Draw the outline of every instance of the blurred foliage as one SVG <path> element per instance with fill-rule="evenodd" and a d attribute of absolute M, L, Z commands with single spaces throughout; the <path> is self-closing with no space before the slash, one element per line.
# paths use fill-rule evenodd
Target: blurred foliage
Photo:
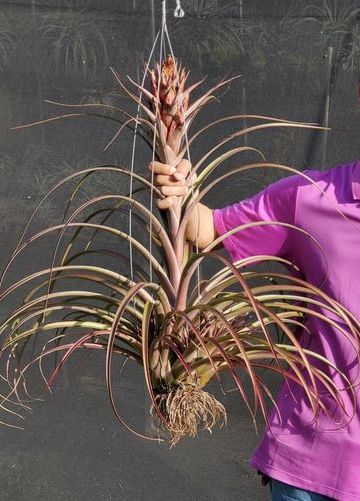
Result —
<path fill-rule="evenodd" d="M 14 27 L 9 19 L 2 13 L 0 13 L 0 69 L 4 67 L 7 63 L 10 57 L 14 50 L 15 46 L 15 32 Z"/>
<path fill-rule="evenodd" d="M 73 73 L 80 75 L 84 77 L 93 75 L 95 72 L 99 71 L 99 67 L 108 63 L 107 45 L 104 33 L 105 28 L 94 13 L 86 11 L 86 9 L 78 10 L 71 8 L 65 8 L 44 16 L 39 27 L 42 42 L 48 50 L 50 55 L 55 63 L 55 69 L 60 72 Z"/>
<path fill-rule="evenodd" d="M 334 49 L 337 62 L 341 63 L 344 70 L 359 70 L 360 32 L 359 33 L 360 22 L 360 8 L 357 2 L 345 0 L 325 0 L 322 7 L 314 5 L 309 5 L 304 8 L 303 15 L 299 22 L 312 22 L 316 24 L 318 28 L 316 44 L 318 50 L 325 52 L 330 46 Z"/>

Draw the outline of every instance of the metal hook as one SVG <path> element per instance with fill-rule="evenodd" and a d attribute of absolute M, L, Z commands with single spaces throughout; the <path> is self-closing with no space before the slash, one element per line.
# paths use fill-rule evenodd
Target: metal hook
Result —
<path fill-rule="evenodd" d="M 174 13 L 174 17 L 179 18 L 180 18 L 184 17 L 185 13 L 181 6 L 180 0 L 176 0 L 177 5 L 176 6 Z"/>

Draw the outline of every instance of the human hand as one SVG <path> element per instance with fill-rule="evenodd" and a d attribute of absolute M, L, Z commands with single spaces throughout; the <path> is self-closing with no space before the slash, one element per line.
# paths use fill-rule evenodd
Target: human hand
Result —
<path fill-rule="evenodd" d="M 154 184 L 166 198 L 159 199 L 155 194 L 156 204 L 159 209 L 167 209 L 171 207 L 175 204 L 176 197 L 185 196 L 188 192 L 188 188 L 185 181 L 191 169 L 191 164 L 188 160 L 184 159 L 179 162 L 176 168 L 170 165 L 156 161 L 149 163 L 149 170 L 154 172 Z"/>

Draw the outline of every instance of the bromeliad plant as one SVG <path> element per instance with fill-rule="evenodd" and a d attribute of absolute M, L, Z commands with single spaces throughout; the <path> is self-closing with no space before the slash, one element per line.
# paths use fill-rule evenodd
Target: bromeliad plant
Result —
<path fill-rule="evenodd" d="M 268 127 L 317 127 L 312 124 L 285 121 L 262 116 L 246 116 L 255 124 L 225 137 L 194 164 L 186 180 L 189 190 L 187 195 L 177 197 L 173 207 L 161 212 L 162 221 L 135 198 L 135 192 L 128 195 L 104 195 L 91 199 L 69 214 L 71 205 L 85 179 L 102 170 L 137 179 L 150 194 L 162 198 L 162 192 L 147 179 L 123 167 L 101 166 L 90 168 L 69 176 L 53 188 L 45 198 L 69 181 L 79 179 L 67 205 L 63 222 L 25 239 L 25 231 L 3 274 L 23 250 L 43 236 L 59 232 L 51 267 L 33 273 L 2 289 L 0 301 L 35 282 L 33 290 L 24 297 L 20 305 L 1 322 L 2 358 L 7 360 L 5 378 L 11 389 L 2 399 L 2 408 L 15 413 L 11 405 L 25 405 L 20 394 L 21 387 L 27 392 L 25 373 L 37 361 L 49 389 L 66 361 L 79 349 L 106 350 L 106 380 L 111 403 L 118 419 L 125 424 L 115 405 L 111 371 L 113 354 L 119 354 L 142 366 L 156 424 L 167 430 L 172 444 L 185 435 L 195 436 L 199 428 L 211 429 L 227 420 L 225 406 L 203 388 L 215 378 L 221 384 L 221 371 L 228 371 L 255 421 L 260 411 L 267 421 L 267 405 L 275 400 L 263 377 L 264 369 L 278 373 L 290 385 L 298 384 L 303 388 L 316 417 L 328 409 L 323 400 L 330 396 L 344 409 L 342 394 L 328 374 L 337 370 L 331 362 L 301 346 L 297 334 L 307 328 L 304 321 L 308 315 L 317 315 L 351 339 L 358 354 L 360 325 L 348 310 L 318 288 L 291 273 L 262 271 L 252 267 L 258 262 L 275 262 L 296 268 L 290 261 L 272 256 L 251 256 L 233 263 L 217 247 L 225 237 L 245 227 L 236 228 L 220 237 L 199 253 L 185 238 L 186 226 L 198 202 L 222 180 L 237 173 L 260 168 L 278 168 L 288 172 L 297 172 L 294 168 L 266 162 L 260 151 L 249 146 L 226 147 L 241 136 Z M 143 119 L 110 105 L 102 104 L 81 105 L 83 110 L 50 119 L 87 114 L 87 110 L 102 109 L 112 113 L 111 120 L 125 117 L 119 131 L 135 126 L 147 143 L 154 146 L 154 158 L 176 167 L 186 156 L 193 142 L 213 126 L 244 119 L 241 115 L 229 116 L 210 123 L 189 137 L 190 127 L 199 113 L 230 80 L 224 80 L 196 99 L 191 98 L 201 82 L 187 86 L 189 73 L 170 55 L 165 62 L 147 73 L 148 83 L 143 86 L 130 80 L 134 89 L 128 88 L 114 69 L 113 74 L 121 88 L 143 111 Z M 133 278 L 125 274 L 123 263 L 130 261 L 127 256 L 110 249 L 95 247 L 95 236 L 102 233 L 130 243 L 137 253 L 150 262 L 154 275 L 152 280 L 140 265 L 134 267 Z M 130 209 L 136 216 L 135 221 L 150 233 L 151 242 L 162 256 L 162 263 L 135 237 L 107 223 L 110 215 Z M 250 151 L 260 156 L 258 162 L 239 166 L 205 185 L 209 176 L 227 160 Z M 210 257 L 222 266 L 212 277 L 196 282 L 196 274 L 201 262 Z M 42 349 L 26 363 L 22 359 L 27 342 L 40 334 Z M 55 353 L 61 355 L 49 377 L 45 378 L 41 367 L 44 357 Z M 60 260 L 57 256 L 60 243 L 72 229 L 73 233 Z M 341 318 L 339 324 L 321 313 L 321 308 L 336 314 Z M 93 254 L 102 256 L 103 266 L 91 264 Z M 108 266 L 108 256 L 116 257 L 119 269 Z M 81 238 L 86 230 L 93 232 L 84 246 Z M 345 388 L 352 390 L 351 382 L 342 374 Z M 76 285 L 77 279 L 90 285 L 79 290 Z M 112 207 L 100 208 L 103 201 L 114 203 Z M 48 331 L 52 333 L 50 340 L 42 338 Z M 93 211 L 81 220 L 85 209 Z M 253 225 L 270 224 L 264 220 Z M 81 249 L 74 252 L 75 242 Z M 242 373 L 249 379 L 246 385 Z M 314 182 L 299 171 L 310 182 Z"/>

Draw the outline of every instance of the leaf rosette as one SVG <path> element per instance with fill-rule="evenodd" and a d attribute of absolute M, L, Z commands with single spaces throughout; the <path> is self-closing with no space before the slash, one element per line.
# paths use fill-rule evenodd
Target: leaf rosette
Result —
<path fill-rule="evenodd" d="M 142 85 L 131 80 L 126 85 L 116 71 L 112 70 L 120 87 L 142 111 L 144 119 L 109 104 L 97 103 L 74 105 L 54 103 L 74 110 L 21 128 L 84 115 L 106 116 L 120 127 L 109 145 L 127 128 L 135 128 L 147 144 L 154 147 L 154 156 L 159 160 L 176 166 L 187 154 L 189 147 L 212 127 L 246 120 L 249 125 L 221 139 L 194 164 L 186 180 L 189 190 L 186 196 L 179 196 L 162 221 L 135 198 L 136 194 L 143 191 L 161 198 L 165 195 L 148 180 L 129 169 L 115 165 L 94 166 L 67 176 L 45 195 L 34 212 L 3 273 L 1 283 L 16 259 L 30 246 L 51 235 L 57 236 L 52 261 L 48 267 L 23 277 L 2 290 L 0 302 L 12 295 L 21 295 L 20 304 L 3 319 L 0 326 L 2 343 L 1 354 L 6 363 L 5 379 L 10 388 L 2 397 L 2 408 L 20 417 L 19 409 L 27 407 L 20 388 L 30 397 L 26 383 L 26 372 L 37 363 L 49 389 L 65 362 L 79 349 L 100 350 L 106 352 L 106 379 L 111 404 L 118 419 L 129 429 L 115 403 L 112 372 L 113 356 L 120 355 L 138 364 L 142 369 L 158 425 L 169 432 L 170 441 L 173 445 L 184 436 L 195 436 L 200 428 L 210 430 L 226 422 L 226 408 L 204 388 L 215 379 L 222 388 L 221 375 L 224 370 L 229 373 L 255 424 L 259 413 L 268 423 L 268 404 L 277 404 L 262 374 L 269 371 L 276 373 L 291 387 L 298 385 L 303 389 L 315 419 L 322 413 L 329 413 L 326 402 L 329 397 L 344 411 L 344 388 L 354 397 L 353 382 L 327 359 L 301 345 L 298 334 L 307 330 L 306 319 L 312 316 L 322 319 L 350 340 L 358 357 L 360 326 L 355 317 L 343 306 L 321 290 L 292 272 L 264 271 L 258 267 L 259 263 L 281 264 L 289 270 L 298 271 L 295 264 L 276 256 L 251 256 L 233 263 L 217 249 L 228 235 L 252 226 L 271 224 L 265 220 L 231 229 L 199 252 L 185 238 L 186 224 L 199 201 L 226 178 L 257 169 L 278 169 L 286 173 L 297 173 L 322 190 L 311 178 L 291 167 L 267 162 L 259 150 L 250 146 L 228 146 L 243 136 L 267 128 L 322 128 L 314 124 L 287 121 L 259 115 L 231 115 L 207 124 L 190 136 L 190 128 L 198 114 L 216 95 L 217 91 L 238 77 L 223 80 L 193 100 L 192 95 L 202 82 L 186 87 L 189 73 L 170 55 L 162 65 L 147 71 L 148 84 Z M 136 180 L 141 187 L 125 195 L 111 193 L 91 198 L 73 210 L 72 205 L 83 184 L 102 172 Z M 74 182 L 61 223 L 47 228 L 29 237 L 27 231 L 40 206 L 58 190 Z M 110 223 L 111 217 L 121 213 L 128 214 L 130 209 L 135 221 L 152 241 L 152 252 L 138 238 Z M 228 160 L 241 157 L 249 153 L 259 156 L 258 162 L 240 165 L 208 182 L 208 178 Z M 210 277 L 196 281 L 196 275 L 202 261 L 215 260 L 222 268 Z M 41 334 L 39 353 L 25 362 L 23 357 L 28 341 Z M 49 376 L 45 376 L 42 366 L 43 358 L 53 354 L 58 355 L 57 364 Z M 96 246 L 98 236 L 115 239 L 118 248 Z M 129 243 L 140 259 L 133 263 L 120 247 Z M 343 382 L 342 388 L 337 387 L 331 375 L 335 371 Z M 153 275 L 146 272 L 141 260 L 149 261 Z M 50 338 L 43 341 L 45 332 L 50 332 Z M 290 224 L 295 231 L 307 232 Z M 92 260 L 94 256 L 100 258 L 95 265 Z M 21 291 L 25 287 L 31 289 L 25 294 Z M 80 280 L 83 288 L 76 288 Z"/>

